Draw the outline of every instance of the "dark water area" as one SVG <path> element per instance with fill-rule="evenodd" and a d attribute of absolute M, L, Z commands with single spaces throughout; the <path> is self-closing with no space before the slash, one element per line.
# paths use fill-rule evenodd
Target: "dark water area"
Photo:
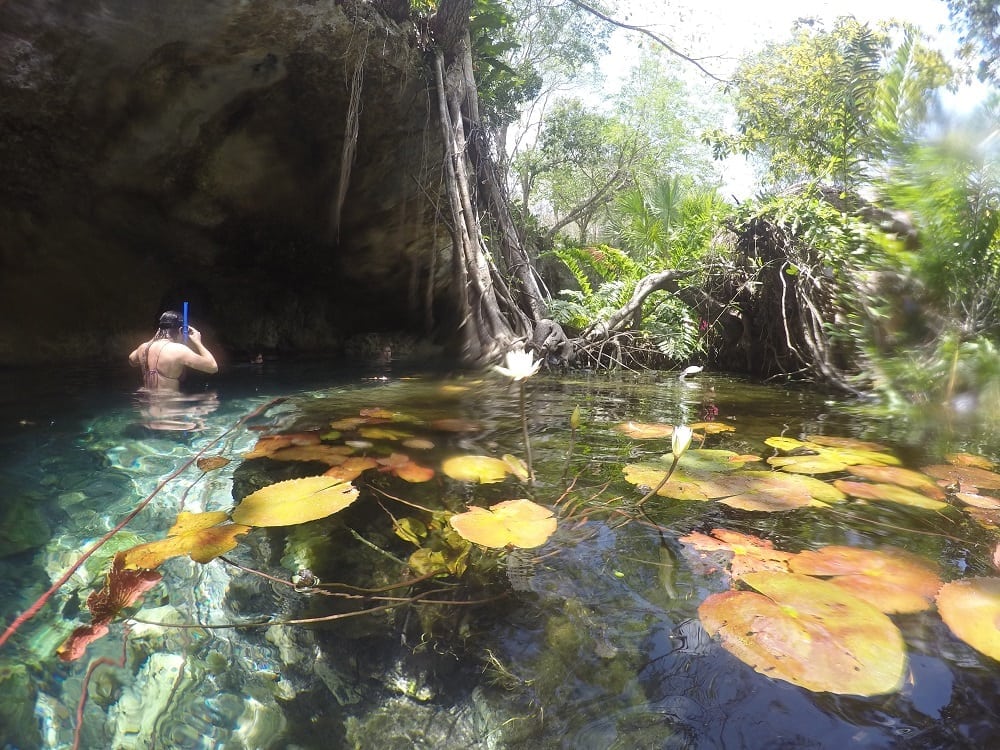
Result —
<path fill-rule="evenodd" d="M 165 403 L 137 395 L 135 371 L 82 368 L 0 371 L 0 624 L 9 625 L 88 549 L 153 492 L 154 499 L 0 648 L 0 748 L 72 748 L 87 665 L 95 664 L 79 727 L 79 748 L 160 748 L 980 748 L 1000 746 L 1000 664 L 956 637 L 935 610 L 891 616 L 906 643 L 906 673 L 900 690 L 870 697 L 817 692 L 759 673 L 728 652 L 701 625 L 699 604 L 731 586 L 721 558 L 692 550 L 680 537 L 721 528 L 760 537 L 789 552 L 833 546 L 902 548 L 938 565 L 942 581 L 997 575 L 989 561 L 999 536 L 957 507 L 932 510 L 873 500 L 766 513 L 654 496 L 637 515 L 633 505 L 646 490 L 624 481 L 623 467 L 670 454 L 670 439 L 637 439 L 622 433 L 622 424 L 724 423 L 735 429 L 706 436 L 704 447 L 769 457 L 768 437 L 831 436 L 881 442 L 910 469 L 962 452 L 1000 460 L 1000 441 L 991 423 L 929 411 L 894 417 L 831 394 L 706 374 L 681 382 L 675 374 L 538 374 L 525 385 L 535 484 L 511 476 L 491 485 L 454 480 L 441 473 L 444 460 L 455 455 L 524 456 L 517 388 L 496 374 L 432 373 L 395 364 L 347 369 L 332 361 L 288 361 L 230 366 L 217 376 L 188 384 L 186 397 Z M 74 662 L 54 656 L 74 628 L 88 621 L 87 596 L 100 585 L 113 552 L 165 536 L 179 512 L 228 511 L 247 493 L 269 482 L 323 472 L 314 461 L 243 460 L 261 435 L 317 433 L 330 445 L 344 443 L 383 462 L 359 478 L 360 498 L 341 514 L 295 526 L 252 530 L 226 558 L 202 565 L 177 557 L 160 566 L 164 578 Z M 388 602 L 383 588 L 408 579 L 406 560 L 416 547 L 393 533 L 392 518 L 431 519 L 420 507 L 452 511 L 525 497 L 556 511 L 557 531 L 541 548 L 498 552 L 475 548 L 466 574 L 392 590 L 390 596 L 425 595 L 425 603 Z M 329 424 L 380 409 L 400 416 L 381 432 L 335 437 Z M 280 584 L 305 567 L 350 600 L 321 597 Z M 402 453 L 436 472 L 429 482 L 407 482 L 389 471 Z M 200 451 L 232 462 L 211 472 L 182 468 Z M 382 606 L 378 612 L 315 624 L 276 623 Z M 571 432 L 569 415 L 579 406 L 581 425 Z M 162 628 L 148 621 L 196 626 Z"/>

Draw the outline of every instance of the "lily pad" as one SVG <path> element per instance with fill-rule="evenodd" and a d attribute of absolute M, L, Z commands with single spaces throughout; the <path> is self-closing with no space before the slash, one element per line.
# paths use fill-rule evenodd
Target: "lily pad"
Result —
<path fill-rule="evenodd" d="M 450 458 L 442 463 L 442 472 L 449 477 L 458 481 L 475 482 L 486 484 L 502 481 L 510 471 L 510 467 L 502 460 L 482 455 L 463 455 Z"/>
<path fill-rule="evenodd" d="M 881 695 L 897 691 L 902 685 L 906 670 L 906 657 L 903 639 L 898 629 L 887 616 L 876 608 L 831 583 L 800 574 L 776 572 L 757 572 L 744 575 L 741 580 L 756 591 L 731 591 L 712 595 L 700 605 L 699 614 L 703 625 L 710 635 L 719 635 L 724 648 L 762 674 L 784 680 L 812 691 L 863 696 Z"/>
<path fill-rule="evenodd" d="M 974 648 L 995 660 L 1000 661 L 1000 578 L 979 577 L 955 581 L 944 585 L 937 596 L 937 604 L 941 617 L 957 637 Z"/>
<path fill-rule="evenodd" d="M 313 445 L 294 445 L 282 448 L 270 454 L 269 459 L 281 461 L 316 461 L 325 463 L 329 466 L 339 465 L 344 462 L 345 458 L 352 453 L 354 449 L 347 445 L 334 446 L 321 444 Z"/>
<path fill-rule="evenodd" d="M 857 482 L 845 480 L 838 480 L 833 483 L 836 488 L 855 498 L 880 501 L 888 501 L 903 505 L 938 511 L 948 507 L 947 503 L 932 499 L 921 493 L 894 484 Z"/>
<path fill-rule="evenodd" d="M 694 432 L 702 432 L 707 435 L 718 434 L 724 432 L 733 432 L 736 428 L 729 424 L 722 422 L 698 422 L 688 425 Z"/>
<path fill-rule="evenodd" d="M 750 485 L 747 479 L 738 478 L 731 474 L 696 474 L 677 469 L 672 476 L 658 491 L 657 495 L 677 500 L 692 501 L 706 501 L 726 497 L 747 491 Z M 641 487 L 657 487 L 663 479 L 668 469 L 659 464 L 628 464 L 623 469 L 625 481 Z"/>
<path fill-rule="evenodd" d="M 890 450 L 888 447 L 878 443 L 847 437 L 820 435 L 807 435 L 805 437 L 808 442 L 827 447 L 885 453 Z"/>
<path fill-rule="evenodd" d="M 361 475 L 366 470 L 377 467 L 378 463 L 376 459 L 369 457 L 348 457 L 342 464 L 334 466 L 324 472 L 323 476 L 331 477 L 343 482 L 349 482 Z"/>
<path fill-rule="evenodd" d="M 711 536 L 696 532 L 680 537 L 679 541 L 701 552 L 723 551 L 733 555 L 728 561 L 729 571 L 736 578 L 748 573 L 758 571 L 788 571 L 787 562 L 795 553 L 775 549 L 772 542 L 762 538 L 727 529 L 712 529 Z"/>
<path fill-rule="evenodd" d="M 945 458 L 948 463 L 957 466 L 974 467 L 986 470 L 991 470 L 995 468 L 996 464 L 991 460 L 985 457 L 973 454 L 965 453 L 952 453 L 946 455 Z"/>
<path fill-rule="evenodd" d="M 429 481 L 435 474 L 434 470 L 413 461 L 407 454 L 394 453 L 387 457 L 378 459 L 379 471 L 393 474 L 411 483 L 419 483 Z"/>
<path fill-rule="evenodd" d="M 673 432 L 673 425 L 656 423 L 646 423 L 631 421 L 618 425 L 614 428 L 619 432 L 629 437 L 637 439 L 659 439 L 670 437 Z"/>
<path fill-rule="evenodd" d="M 850 473 L 873 482 L 893 484 L 916 490 L 923 494 L 936 500 L 945 500 L 945 494 L 932 478 L 922 473 L 896 466 L 878 466 L 856 465 L 850 467 Z"/>
<path fill-rule="evenodd" d="M 771 457 L 766 460 L 768 464 L 788 472 L 811 475 L 841 472 L 848 466 L 843 462 L 827 456 L 807 454 L 803 455 Z"/>
<path fill-rule="evenodd" d="M 550 510 L 526 499 L 504 501 L 491 506 L 489 510 L 479 507 L 471 507 L 468 512 L 452 515 L 448 522 L 463 539 L 490 548 L 504 548 L 508 546 L 523 548 L 533 548 L 544 544 L 556 529 L 558 523 Z"/>
<path fill-rule="evenodd" d="M 959 466 L 943 464 L 922 467 L 923 472 L 937 479 L 946 481 L 950 483 L 958 483 L 966 487 L 970 486 L 982 489 L 1000 489 L 1000 474 L 973 466 Z"/>
<path fill-rule="evenodd" d="M 684 470 L 690 472 L 728 472 L 737 470 L 745 464 L 759 459 L 755 456 L 740 455 L 732 451 L 719 449 L 693 449 L 684 453 L 682 459 Z M 660 458 L 669 465 L 673 459 L 672 454 L 666 454 Z"/>
<path fill-rule="evenodd" d="M 993 497 L 974 493 L 958 492 L 953 496 L 965 504 L 976 508 L 997 510 L 1000 509 L 1000 499 Z"/>
<path fill-rule="evenodd" d="M 942 583 L 935 566 L 924 559 L 900 549 L 890 548 L 871 550 L 842 546 L 827 546 L 815 551 L 804 551 L 788 560 L 792 572 L 814 576 L 829 577 L 830 582 L 843 588 L 888 614 L 920 612 L 929 609 L 934 598 Z"/>
<path fill-rule="evenodd" d="M 358 490 L 349 483 L 330 477 L 318 476 L 287 480 L 267 486 L 245 497 L 232 513 L 233 522 L 250 526 L 267 527 L 295 525 L 326 517 L 349 506 L 358 497 Z"/>
<path fill-rule="evenodd" d="M 196 562 L 205 563 L 237 547 L 237 537 L 245 534 L 252 530 L 250 526 L 224 522 L 228 520 L 228 513 L 220 512 L 196 513 L 180 512 L 173 526 L 167 531 L 167 538 L 135 546 L 124 551 L 123 561 L 126 568 L 135 569 L 154 569 L 170 558 L 187 555 Z"/>
<path fill-rule="evenodd" d="M 858 444 L 881 447 L 877 444 L 843 439 L 824 438 L 825 442 L 844 442 L 845 446 L 824 446 L 816 442 L 806 442 L 786 437 L 770 437 L 763 442 L 785 453 L 794 454 L 790 456 L 769 458 L 768 462 L 787 471 L 813 474 L 840 471 L 854 465 L 900 465 L 899 459 L 888 453 L 853 446 Z"/>

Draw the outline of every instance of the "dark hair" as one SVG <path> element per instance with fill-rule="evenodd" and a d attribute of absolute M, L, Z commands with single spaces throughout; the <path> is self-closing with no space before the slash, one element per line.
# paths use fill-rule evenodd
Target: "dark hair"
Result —
<path fill-rule="evenodd" d="M 158 325 L 159 329 L 164 330 L 180 328 L 182 325 L 182 318 L 180 314 L 175 311 L 166 311 L 160 316 Z"/>

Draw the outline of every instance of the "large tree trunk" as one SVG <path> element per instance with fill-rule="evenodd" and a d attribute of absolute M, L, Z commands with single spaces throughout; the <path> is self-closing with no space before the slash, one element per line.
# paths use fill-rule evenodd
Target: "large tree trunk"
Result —
<path fill-rule="evenodd" d="M 442 0 L 431 25 L 438 45 L 434 60 L 435 85 L 438 93 L 440 122 L 446 147 L 445 177 L 450 209 L 454 280 L 457 294 L 461 294 L 463 358 L 468 364 L 480 364 L 499 358 L 516 340 L 529 341 L 536 322 L 543 317 L 544 303 L 532 263 L 518 240 L 506 197 L 500 187 L 479 114 L 477 93 L 472 72 L 471 45 L 468 29 L 471 0 Z M 481 211 L 485 211 L 498 231 L 492 233 L 509 276 L 502 276 L 483 237 Z"/>

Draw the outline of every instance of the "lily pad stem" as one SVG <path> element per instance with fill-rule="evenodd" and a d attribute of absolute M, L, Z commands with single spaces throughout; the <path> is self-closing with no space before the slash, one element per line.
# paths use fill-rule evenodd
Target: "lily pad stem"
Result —
<path fill-rule="evenodd" d="M 528 475 L 527 479 L 529 486 L 533 484 L 534 478 L 532 456 L 526 413 L 525 396 L 525 384 L 523 379 L 519 382 L 520 390 L 520 406 L 522 429 L 522 433 L 525 446 L 525 459 Z"/>
<path fill-rule="evenodd" d="M 652 489 L 647 493 L 637 502 L 636 507 L 640 507 L 652 497 L 658 493 L 669 480 L 679 462 L 679 456 L 674 456 L 670 469 L 656 487 Z"/>

